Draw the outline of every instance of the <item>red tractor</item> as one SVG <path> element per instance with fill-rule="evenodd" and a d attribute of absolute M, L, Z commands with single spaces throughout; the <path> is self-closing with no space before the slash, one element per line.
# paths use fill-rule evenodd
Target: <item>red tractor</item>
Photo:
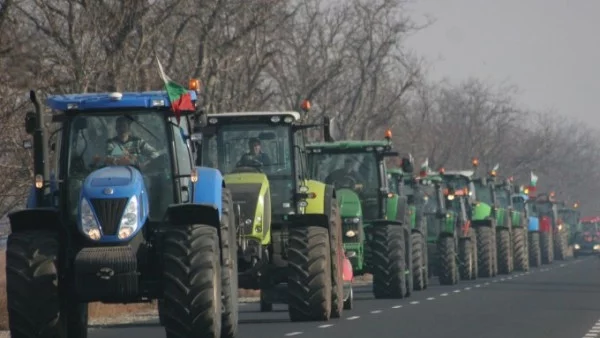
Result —
<path fill-rule="evenodd" d="M 556 201 L 554 191 L 547 194 L 541 194 L 535 197 L 534 203 L 534 207 L 539 218 L 539 227 L 541 247 L 542 259 L 542 264 L 551 264 L 555 257 L 558 260 L 565 260 L 567 256 L 568 246 L 568 230 L 558 216 L 558 202 Z"/>

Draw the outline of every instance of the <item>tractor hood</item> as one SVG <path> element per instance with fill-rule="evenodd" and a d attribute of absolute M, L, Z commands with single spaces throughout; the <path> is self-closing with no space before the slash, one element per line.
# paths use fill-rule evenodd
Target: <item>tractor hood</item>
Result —
<path fill-rule="evenodd" d="M 477 221 L 486 219 L 491 213 L 491 207 L 490 205 L 486 203 L 479 202 L 474 206 L 473 211 L 473 220 Z"/>
<path fill-rule="evenodd" d="M 139 171 L 133 167 L 129 166 L 109 166 L 97 170 L 88 175 L 83 184 L 82 192 L 85 197 L 90 198 L 129 198 L 134 195 L 139 195 L 144 186 L 143 177 Z"/>
<path fill-rule="evenodd" d="M 528 229 L 528 231 L 539 231 L 539 221 L 538 217 L 529 216 Z"/>
<path fill-rule="evenodd" d="M 340 212 L 342 218 L 355 217 L 362 217 L 362 211 L 360 199 L 357 193 L 350 189 L 343 188 L 336 191 L 337 195 L 338 204 L 340 205 Z"/>
<path fill-rule="evenodd" d="M 226 186 L 231 192 L 236 214 L 239 218 L 238 221 L 244 224 L 244 234 L 248 234 L 252 233 L 252 229 L 257 217 L 262 215 L 257 215 L 259 200 L 261 204 L 264 203 L 264 194 L 268 193 L 268 182 L 265 174 L 259 173 L 239 173 L 235 174 L 229 174 L 224 176 Z"/>

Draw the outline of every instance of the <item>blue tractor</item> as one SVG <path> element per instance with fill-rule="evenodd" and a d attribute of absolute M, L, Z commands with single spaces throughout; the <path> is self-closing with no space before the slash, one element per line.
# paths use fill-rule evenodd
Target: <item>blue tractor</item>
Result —
<path fill-rule="evenodd" d="M 23 143 L 26 148 L 33 148 L 35 180 L 26 209 L 9 214 L 12 234 L 8 237 L 6 270 L 9 322 L 12 337 L 30 337 L 87 336 L 88 302 L 125 303 L 158 301 L 159 313 L 168 337 L 235 337 L 238 326 L 236 232 L 231 196 L 218 169 L 193 166 L 194 153 L 192 120 L 201 116 L 200 111 L 183 111 L 177 124 L 166 92 L 100 93 L 49 96 L 46 102 L 52 112 L 52 123 L 45 125 L 43 112 L 35 92 L 29 93 L 36 110 L 25 115 L 25 129 L 34 139 Z M 195 107 L 198 93 L 189 91 Z"/>

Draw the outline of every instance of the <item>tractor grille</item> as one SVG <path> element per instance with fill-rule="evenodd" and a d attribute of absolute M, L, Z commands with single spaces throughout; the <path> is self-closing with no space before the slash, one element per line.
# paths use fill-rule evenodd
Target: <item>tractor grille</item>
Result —
<path fill-rule="evenodd" d="M 104 235 L 112 236 L 116 234 L 124 211 L 128 201 L 127 197 L 118 199 L 91 199 L 91 203 L 93 207 L 101 227 Z"/>
<path fill-rule="evenodd" d="M 440 224 L 440 219 L 434 214 L 426 214 L 427 230 L 427 235 L 430 237 L 438 237 L 441 231 Z"/>
<path fill-rule="evenodd" d="M 236 213 L 239 207 L 238 221 L 243 225 L 243 234 L 251 234 L 252 232 L 255 216 L 256 209 L 258 200 L 258 196 L 254 193 L 239 193 L 239 192 L 234 195 L 234 202 Z M 250 224 L 245 223 L 248 219 L 252 220 Z"/>
<path fill-rule="evenodd" d="M 344 223 L 342 228 L 343 230 L 343 242 L 346 243 L 360 243 L 362 235 L 360 229 L 360 223 Z M 346 233 L 350 230 L 355 231 L 356 235 L 352 237 L 350 237 L 346 236 Z"/>

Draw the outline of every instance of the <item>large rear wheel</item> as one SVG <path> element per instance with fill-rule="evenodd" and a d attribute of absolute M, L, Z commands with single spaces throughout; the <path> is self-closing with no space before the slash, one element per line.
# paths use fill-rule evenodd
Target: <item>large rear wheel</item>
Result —
<path fill-rule="evenodd" d="M 408 295 L 406 268 L 407 270 L 405 230 L 403 226 L 393 225 L 378 225 L 372 228 L 373 240 L 370 242 L 372 251 L 373 290 L 375 298 L 404 298 Z"/>

